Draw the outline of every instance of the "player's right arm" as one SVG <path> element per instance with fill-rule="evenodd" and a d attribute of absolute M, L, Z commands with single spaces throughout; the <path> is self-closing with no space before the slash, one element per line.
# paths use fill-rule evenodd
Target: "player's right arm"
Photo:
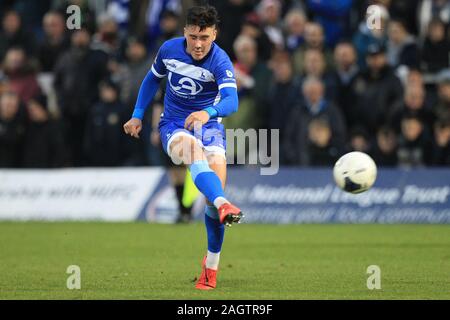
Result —
<path fill-rule="evenodd" d="M 144 79 L 139 90 L 137 101 L 131 119 L 123 125 L 125 133 L 131 135 L 132 137 L 139 138 L 139 134 L 142 129 L 142 120 L 147 109 L 154 97 L 159 87 L 160 81 L 166 76 L 166 68 L 163 62 L 164 48 L 164 43 L 159 52 L 150 70 Z"/>

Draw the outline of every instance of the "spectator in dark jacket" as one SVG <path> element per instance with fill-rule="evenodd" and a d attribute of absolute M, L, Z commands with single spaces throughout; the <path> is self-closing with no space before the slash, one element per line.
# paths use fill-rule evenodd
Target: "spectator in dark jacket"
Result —
<path fill-rule="evenodd" d="M 105 13 L 101 15 L 97 19 L 98 24 L 96 32 L 92 37 L 91 48 L 102 52 L 108 57 L 108 60 L 119 61 L 123 61 L 124 55 L 125 39 L 121 35 L 119 31 L 119 26 L 115 19 L 107 14 Z"/>
<path fill-rule="evenodd" d="M 404 66 L 416 68 L 419 66 L 420 55 L 418 46 L 414 37 L 409 33 L 405 22 L 399 19 L 389 21 L 388 34 L 387 53 L 388 61 L 391 67 L 396 68 L 400 66 Z"/>
<path fill-rule="evenodd" d="M 298 49 L 305 41 L 304 37 L 304 33 L 307 20 L 307 18 L 304 12 L 298 8 L 294 8 L 289 10 L 284 18 L 285 30 L 285 38 L 286 42 L 285 46 L 287 50 L 291 53 Z"/>
<path fill-rule="evenodd" d="M 429 130 L 428 132 L 420 118 L 414 115 L 405 115 L 401 121 L 401 132 L 399 140 L 398 157 L 400 166 L 408 167 L 425 166 L 431 164 L 432 160 L 432 141 Z"/>
<path fill-rule="evenodd" d="M 0 97 L 0 168 L 11 168 L 20 166 L 20 162 L 21 152 L 25 130 L 24 115 L 17 92 L 5 92 Z"/>
<path fill-rule="evenodd" d="M 391 68 L 388 66 L 384 48 L 377 45 L 369 46 L 367 60 L 368 68 L 360 73 L 354 83 L 354 88 L 358 96 L 358 101 L 357 114 L 358 123 L 366 127 L 370 134 L 374 134 L 379 126 L 386 122 L 388 112 L 397 104 L 401 101 L 403 94 L 403 89 L 400 81 L 396 76 Z"/>
<path fill-rule="evenodd" d="M 70 157 L 74 166 L 80 166 L 82 162 L 82 146 L 86 120 L 90 107 L 98 100 L 98 84 L 108 74 L 107 69 L 107 57 L 105 53 L 93 50 L 89 48 L 90 40 L 90 35 L 86 29 L 83 28 L 74 32 L 71 39 L 71 48 L 57 62 L 55 68 L 55 79 L 54 83 L 58 102 L 63 117 L 65 129 L 65 140 L 70 148 Z"/>
<path fill-rule="evenodd" d="M 283 148 L 286 158 L 287 164 L 298 165 L 303 165 L 308 163 L 307 152 L 308 126 L 311 121 L 319 117 L 325 119 L 330 123 L 332 136 L 330 143 L 341 148 L 345 147 L 346 128 L 344 120 L 340 110 L 330 101 L 325 99 L 324 90 L 324 85 L 320 79 L 311 77 L 304 80 L 302 85 L 303 97 L 299 104 L 295 105 L 287 119 L 284 143 Z M 338 150 L 338 154 L 342 153 L 342 150 Z"/>
<path fill-rule="evenodd" d="M 368 132 L 364 129 L 366 128 L 360 126 L 356 126 L 349 130 L 349 146 L 348 151 L 357 151 L 361 152 L 368 153 L 371 147 L 371 143 Z"/>
<path fill-rule="evenodd" d="M 54 65 L 58 59 L 70 46 L 70 39 L 67 33 L 65 32 L 66 28 L 64 15 L 57 11 L 51 11 L 46 13 L 43 19 L 44 38 L 38 43 L 37 51 L 37 55 L 40 65 L 40 71 L 45 72 L 53 72 Z"/>
<path fill-rule="evenodd" d="M 218 36 L 216 40 L 219 46 L 227 52 L 230 56 L 231 60 L 235 60 L 235 56 L 233 50 L 233 43 L 236 38 L 239 34 L 241 30 L 241 26 L 244 20 L 246 15 L 253 10 L 252 5 L 247 1 L 243 1 L 224 0 L 220 1 L 216 1 L 214 2 L 218 12 L 227 12 L 227 14 L 221 14 L 220 29 L 222 30 L 226 30 L 226 32 L 219 32 Z"/>
<path fill-rule="evenodd" d="M 131 114 L 135 104 L 142 81 L 146 76 L 153 61 L 153 58 L 149 58 L 144 42 L 136 38 L 130 38 L 126 50 L 126 62 L 120 65 L 120 72 L 111 75 L 112 80 L 120 86 L 120 100 L 128 111 L 128 114 Z M 126 165 L 138 166 L 147 165 L 148 162 L 146 154 L 150 154 L 156 161 L 159 159 L 154 157 L 155 149 L 153 153 L 147 150 L 152 147 L 147 139 L 129 139 L 127 143 L 129 157 L 128 157 Z M 145 117 L 144 122 L 152 123 L 152 117 L 155 113 L 154 107 L 150 107 L 154 112 L 148 112 Z M 147 131 L 147 125 L 143 129 L 143 135 Z M 161 83 L 160 87 L 164 87 L 164 83 Z"/>
<path fill-rule="evenodd" d="M 122 125 L 125 121 L 125 113 L 126 109 L 119 99 L 119 89 L 112 81 L 102 81 L 100 85 L 100 101 L 94 105 L 90 111 L 86 127 L 84 147 L 84 152 L 87 166 L 119 166 L 123 164 L 125 152 L 124 147 L 125 135 L 122 134 Z"/>
<path fill-rule="evenodd" d="M 378 129 L 376 137 L 376 142 L 371 152 L 371 154 L 375 162 L 379 166 L 385 166 L 392 167 L 396 166 L 398 162 L 397 147 L 397 135 L 395 131 L 389 127 L 383 126 Z"/>
<path fill-rule="evenodd" d="M 23 27 L 21 18 L 16 11 L 8 11 L 3 15 L 2 24 L 2 28 L 0 32 L 0 61 L 2 61 L 8 50 L 13 47 L 19 47 L 24 48 L 27 55 L 32 55 L 34 52 L 34 43 L 33 38 L 31 33 L 26 32 Z"/>
<path fill-rule="evenodd" d="M 426 93 L 424 88 L 420 86 L 414 85 L 407 85 L 405 89 L 403 101 L 399 104 L 393 108 L 392 113 L 389 120 L 391 126 L 398 132 L 400 132 L 400 124 L 401 120 L 405 114 L 415 115 L 420 118 L 422 122 L 426 127 L 427 131 L 431 131 L 435 118 L 431 110 L 425 104 L 425 97 Z"/>
<path fill-rule="evenodd" d="M 121 101 L 131 110 L 132 110 L 136 101 L 141 83 L 147 74 L 152 62 L 148 56 L 144 42 L 135 38 L 130 38 L 126 50 L 126 61 L 123 66 L 125 76 L 119 78 L 118 84 L 119 83 L 121 90 Z"/>
<path fill-rule="evenodd" d="M 338 145 L 333 144 L 337 142 L 332 139 L 332 134 L 330 124 L 326 118 L 317 118 L 310 121 L 308 128 L 308 137 L 306 157 L 306 161 L 305 165 L 314 166 L 321 166 L 328 167 L 333 166 L 341 154 L 342 148 Z"/>
<path fill-rule="evenodd" d="M 282 29 L 282 23 L 281 19 L 282 9 L 282 5 L 280 1 L 276 0 L 261 0 L 256 6 L 255 10 L 261 22 L 262 28 L 270 40 L 276 50 L 284 50 L 284 39 Z"/>
<path fill-rule="evenodd" d="M 296 73 L 304 73 L 305 69 L 308 65 L 306 61 L 306 52 L 312 50 L 317 50 L 321 52 L 323 56 L 324 62 L 325 67 L 332 65 L 333 57 L 332 53 L 325 45 L 325 38 L 323 29 L 321 25 L 317 23 L 307 23 L 305 27 L 304 35 L 305 41 L 303 45 L 299 47 L 292 53 L 293 57 L 292 57 L 294 64 L 294 69 Z"/>
<path fill-rule="evenodd" d="M 430 22 L 428 31 L 423 46 L 421 58 L 421 67 L 423 71 L 427 73 L 436 73 L 443 69 L 450 67 L 450 59 L 449 55 L 450 49 L 450 42 L 446 36 L 446 32 L 444 23 L 440 19 L 435 19 Z"/>
<path fill-rule="evenodd" d="M 332 74 L 336 85 L 335 96 L 335 101 L 337 105 L 341 110 L 345 118 L 348 129 L 356 126 L 358 122 L 357 113 L 357 95 L 354 87 L 354 83 L 359 71 L 357 63 L 356 51 L 351 42 L 341 42 L 336 47 L 334 51 L 334 59 L 335 69 Z"/>
<path fill-rule="evenodd" d="M 22 166 L 26 168 L 53 168 L 63 166 L 66 157 L 63 137 L 61 127 L 57 121 L 51 118 L 47 108 L 47 99 L 43 94 L 37 97 L 30 99 L 27 104 L 28 120 L 24 140 L 24 146 L 22 156 Z"/>
<path fill-rule="evenodd" d="M 273 66 L 271 69 L 273 70 L 273 79 L 269 88 L 268 97 L 268 129 L 280 129 L 280 141 L 282 141 L 284 137 L 286 117 L 290 112 L 300 96 L 299 94 L 300 86 L 298 79 L 294 77 L 293 67 L 288 54 L 285 52 L 279 55 L 279 58 L 272 60 Z"/>
<path fill-rule="evenodd" d="M 450 119 L 443 120 L 437 121 L 434 127 L 434 137 L 433 156 L 432 165 L 437 166 L 450 166 Z"/>
<path fill-rule="evenodd" d="M 325 95 L 328 100 L 334 101 L 336 94 L 336 86 L 335 79 L 330 71 L 329 73 L 327 62 L 324 55 L 322 51 L 317 49 L 307 49 L 304 54 L 304 63 L 305 61 L 304 71 L 302 75 L 302 80 L 308 77 L 316 77 L 320 79 L 324 83 L 325 87 Z"/>
<path fill-rule="evenodd" d="M 240 35 L 248 36 L 252 38 L 256 41 L 257 55 L 260 60 L 264 62 L 269 60 L 274 49 L 274 46 L 266 33 L 263 29 L 260 19 L 256 13 L 250 13 L 246 15 L 243 23 L 242 23 Z M 233 47 L 233 52 L 235 55 L 236 59 L 238 59 L 236 55 L 235 42 L 239 36 L 234 38 Z"/>
<path fill-rule="evenodd" d="M 437 119 L 450 119 L 450 69 L 446 69 L 441 71 L 438 75 L 438 99 L 433 107 L 433 111 Z"/>

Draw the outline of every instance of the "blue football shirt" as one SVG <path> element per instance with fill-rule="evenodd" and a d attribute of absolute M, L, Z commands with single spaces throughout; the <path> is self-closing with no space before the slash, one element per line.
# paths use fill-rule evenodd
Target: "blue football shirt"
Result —
<path fill-rule="evenodd" d="M 156 77 L 161 78 L 167 76 L 166 92 L 164 100 L 164 112 L 163 117 L 167 120 L 183 120 L 190 114 L 195 111 L 199 111 L 211 106 L 216 105 L 220 100 L 220 89 L 229 87 L 237 89 L 233 66 L 226 52 L 213 42 L 211 49 L 203 59 L 198 61 L 194 60 L 190 54 L 186 52 L 186 39 L 183 37 L 167 40 L 160 48 L 156 58 L 150 70 Z"/>

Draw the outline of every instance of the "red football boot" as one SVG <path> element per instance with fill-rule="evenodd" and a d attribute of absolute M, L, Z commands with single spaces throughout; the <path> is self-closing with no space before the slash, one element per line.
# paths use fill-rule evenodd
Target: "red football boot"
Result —
<path fill-rule="evenodd" d="M 227 226 L 231 226 L 233 222 L 234 223 L 240 223 L 241 218 L 245 217 L 244 216 L 239 208 L 236 207 L 229 203 L 224 203 L 226 204 L 221 205 L 218 210 L 220 222 L 226 225 Z"/>
<path fill-rule="evenodd" d="M 206 256 L 205 256 L 202 263 L 202 272 L 199 279 L 196 284 L 195 288 L 202 290 L 210 290 L 215 288 L 216 284 L 217 270 L 210 269 L 206 268 Z"/>

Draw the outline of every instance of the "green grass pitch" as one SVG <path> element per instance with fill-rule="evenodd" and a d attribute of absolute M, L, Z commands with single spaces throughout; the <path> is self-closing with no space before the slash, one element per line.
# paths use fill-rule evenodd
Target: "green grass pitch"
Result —
<path fill-rule="evenodd" d="M 261 225 L 243 224 L 227 228 L 221 259 L 217 289 L 206 292 L 194 289 L 195 278 L 200 275 L 200 263 L 206 248 L 205 227 L 199 223 L 188 225 L 169 225 L 138 223 L 82 223 L 2 222 L 0 226 L 0 299 L 256 299 L 450 299 L 450 225 Z M 78 265 L 81 270 L 81 290 L 67 290 L 66 281 L 69 276 L 66 272 L 68 265 Z M 381 289 L 369 290 L 367 286 L 367 268 L 372 264 L 381 268 Z"/>

